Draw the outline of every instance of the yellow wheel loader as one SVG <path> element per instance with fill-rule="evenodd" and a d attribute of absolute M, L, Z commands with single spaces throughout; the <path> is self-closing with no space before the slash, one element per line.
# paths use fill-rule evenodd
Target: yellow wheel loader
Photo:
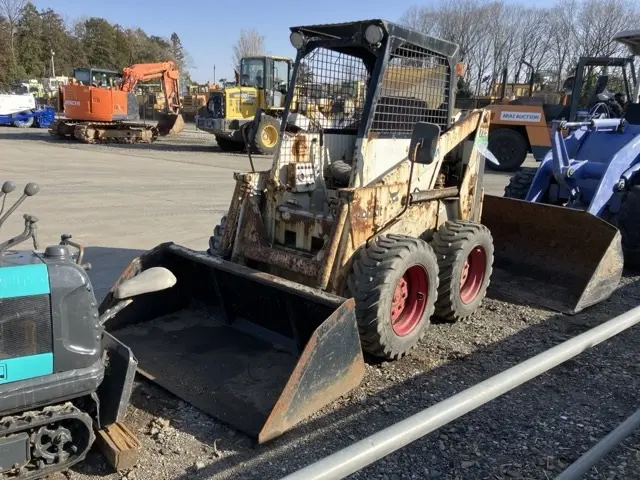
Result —
<path fill-rule="evenodd" d="M 251 148 L 262 154 L 273 154 L 279 139 L 279 126 L 283 111 L 287 85 L 289 81 L 292 61 L 288 58 L 268 56 L 242 57 L 236 86 L 217 91 L 210 92 L 206 107 L 199 109 L 196 118 L 197 128 L 215 135 L 216 141 L 222 151 L 240 151 L 244 149 L 246 133 L 242 131 L 252 122 L 257 110 L 261 109 L 264 114 Z"/>
<path fill-rule="evenodd" d="M 176 285 L 160 294 L 141 295 L 129 308 L 114 315 L 106 328 L 133 349 L 144 375 L 193 405 L 266 443 L 360 384 L 364 373 L 363 351 L 389 361 L 407 355 L 427 333 L 433 316 L 452 322 L 471 316 L 483 301 L 492 275 L 494 247 L 490 230 L 481 224 L 483 204 L 483 175 L 490 122 L 489 111 L 475 110 L 458 123 L 451 124 L 458 46 L 383 20 L 371 20 L 339 24 L 292 27 L 290 40 L 298 51 L 271 169 L 238 173 L 228 212 L 214 230 L 208 251 L 196 251 L 167 242 L 133 260 L 114 286 L 155 265 L 169 269 L 177 279 Z M 341 84 L 346 81 L 362 81 L 364 101 L 323 114 L 304 95 L 311 83 Z M 116 303 L 111 292 L 99 307 L 104 312 Z M 255 136 L 263 114 L 258 111 L 249 130 Z M 300 107 L 293 113 L 294 95 Z"/>

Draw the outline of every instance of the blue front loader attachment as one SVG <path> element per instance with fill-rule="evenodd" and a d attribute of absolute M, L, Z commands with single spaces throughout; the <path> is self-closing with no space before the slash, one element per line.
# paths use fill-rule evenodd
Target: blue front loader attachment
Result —
<path fill-rule="evenodd" d="M 598 119 L 582 122 L 554 122 L 552 129 L 552 147 L 532 179 L 527 193 L 520 198 L 485 196 L 483 211 L 483 222 L 491 231 L 495 244 L 495 264 L 498 268 L 497 277 L 506 276 L 497 295 L 540 305 L 566 313 L 575 313 L 609 297 L 618 286 L 624 265 L 621 233 L 614 225 L 629 186 L 640 168 L 640 125 L 632 125 L 621 119 Z M 562 134 L 563 129 L 573 130 L 565 139 Z M 520 181 L 527 179 L 523 174 Z"/>

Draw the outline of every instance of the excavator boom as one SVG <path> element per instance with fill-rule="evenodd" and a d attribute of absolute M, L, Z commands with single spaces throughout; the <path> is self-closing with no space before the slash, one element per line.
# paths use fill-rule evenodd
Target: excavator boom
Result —
<path fill-rule="evenodd" d="M 162 85 L 165 98 L 165 105 L 166 113 L 172 113 L 177 114 L 180 112 L 181 102 L 179 95 L 179 82 L 180 74 L 178 69 L 172 61 L 160 63 L 137 64 L 124 68 L 121 90 L 125 92 L 132 92 L 139 81 L 147 81 L 158 78 L 162 78 Z"/>

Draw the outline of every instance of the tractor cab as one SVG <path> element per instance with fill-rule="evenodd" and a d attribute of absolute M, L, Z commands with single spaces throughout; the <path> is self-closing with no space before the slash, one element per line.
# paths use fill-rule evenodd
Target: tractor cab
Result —
<path fill-rule="evenodd" d="M 573 87 L 570 96 L 570 105 L 567 117 L 570 121 L 596 117 L 617 118 L 623 117 L 628 103 L 638 103 L 632 101 L 633 93 L 637 88 L 637 80 L 633 56 L 628 57 L 580 57 L 575 73 Z"/>

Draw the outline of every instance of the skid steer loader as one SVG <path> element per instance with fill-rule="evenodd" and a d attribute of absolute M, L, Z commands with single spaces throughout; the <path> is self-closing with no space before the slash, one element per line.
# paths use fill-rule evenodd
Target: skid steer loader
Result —
<path fill-rule="evenodd" d="M 227 214 L 215 229 L 208 252 L 199 252 L 171 243 L 162 244 L 132 261 L 115 285 L 151 267 L 164 266 L 178 278 L 175 286 L 161 293 L 145 295 L 110 320 L 106 328 L 132 348 L 140 362 L 140 371 L 157 383 L 206 412 L 264 442 L 274 438 L 361 383 L 364 372 L 363 350 L 374 356 L 394 360 L 406 354 L 426 333 L 433 315 L 453 322 L 471 315 L 482 302 L 492 273 L 493 245 L 490 231 L 480 223 L 483 194 L 483 177 L 490 113 L 479 109 L 451 126 L 458 46 L 380 19 L 292 28 L 291 43 L 298 50 L 271 170 L 236 174 L 236 185 Z M 330 111 L 320 112 L 317 108 L 290 110 L 294 92 L 309 92 L 308 83 L 340 83 L 359 80 L 363 85 L 364 102 L 335 103 Z M 109 309 L 115 301 L 109 293 L 99 309 Z M 300 98 L 297 105 L 313 104 L 313 99 Z"/>

